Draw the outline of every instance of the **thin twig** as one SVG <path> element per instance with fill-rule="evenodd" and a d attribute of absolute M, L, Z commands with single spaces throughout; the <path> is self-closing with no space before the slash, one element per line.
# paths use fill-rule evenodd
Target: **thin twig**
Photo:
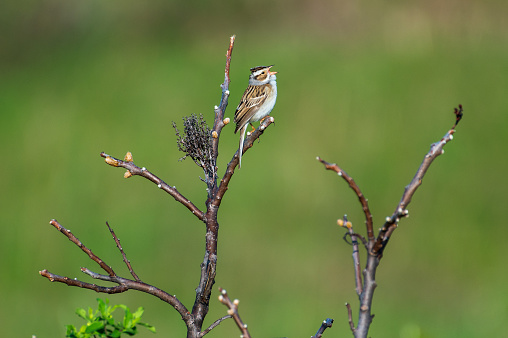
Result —
<path fill-rule="evenodd" d="M 363 285 L 361 267 L 359 249 L 357 238 L 357 235 L 354 233 L 352 223 L 347 219 L 347 215 L 344 215 L 342 220 L 338 219 L 338 225 L 347 229 L 348 233 L 346 234 L 351 237 L 353 250 L 352 255 L 354 264 L 355 278 L 356 291 L 358 296 L 361 296 L 363 289 Z"/>
<path fill-rule="evenodd" d="M 224 175 L 220 182 L 217 193 L 214 200 L 213 199 L 212 204 L 218 208 L 220 205 L 223 197 L 228 188 L 229 183 L 234 173 L 234 171 L 239 162 L 239 150 L 237 150 L 230 162 L 228 164 Z M 244 142 L 243 153 L 245 153 L 248 149 L 252 147 L 256 139 L 258 139 L 264 132 L 268 126 L 274 123 L 274 118 L 270 116 L 261 122 L 260 126 L 253 132 L 249 135 L 247 135 Z"/>
<path fill-rule="evenodd" d="M 367 235 L 369 242 L 374 241 L 373 222 L 372 215 L 369 208 L 368 202 L 358 186 L 351 176 L 350 176 L 341 168 L 337 164 L 328 162 L 324 160 L 317 156 L 317 160 L 323 164 L 327 170 L 331 170 L 334 171 L 346 181 L 356 194 L 362 206 L 363 211 L 365 216 L 365 220 L 367 231 Z"/>
<path fill-rule="evenodd" d="M 157 185 L 160 189 L 166 192 L 171 195 L 174 199 L 182 204 L 186 207 L 199 219 L 203 221 L 204 213 L 200 210 L 189 200 L 182 195 L 174 186 L 170 186 L 161 179 L 149 171 L 144 167 L 141 168 L 137 166 L 131 161 L 124 161 L 113 157 L 103 152 L 99 155 L 105 159 L 106 163 L 114 167 L 121 167 L 127 169 L 130 174 L 130 176 L 135 175 L 141 176 L 151 181 Z"/>
<path fill-rule="evenodd" d="M 114 239 L 118 249 L 119 249 L 122 255 L 124 262 L 127 266 L 131 274 L 135 279 L 136 281 L 141 282 L 141 281 L 137 275 L 134 271 L 129 260 L 128 260 L 124 251 L 120 243 L 120 241 L 113 230 L 110 226 L 108 222 L 106 222 L 106 224 L 110 232 Z"/>
<path fill-rule="evenodd" d="M 218 298 L 220 302 L 228 307 L 228 315 L 231 315 L 238 327 L 242 333 L 242 338 L 251 338 L 250 334 L 247 328 L 247 324 L 243 323 L 240 317 L 238 312 L 238 308 L 239 300 L 237 299 L 231 301 L 225 289 L 219 288 L 220 294 Z"/>
<path fill-rule="evenodd" d="M 347 303 L 345 304 L 347 309 L 348 315 L 348 320 L 350 327 L 351 330 L 354 335 L 356 329 L 355 329 L 352 315 L 352 311 L 351 307 L 349 303 Z"/>
<path fill-rule="evenodd" d="M 217 171 L 216 166 L 218 155 L 219 141 L 221 132 L 225 125 L 229 123 L 229 119 L 224 119 L 226 109 L 228 105 L 228 101 L 230 93 L 229 89 L 230 79 L 230 68 L 233 49 L 236 36 L 234 35 L 230 37 L 230 42 L 229 47 L 226 53 L 226 62 L 224 74 L 224 82 L 220 85 L 222 92 L 221 99 L 219 105 L 214 108 L 215 115 L 213 128 L 212 129 L 212 156 L 214 163 L 215 170 L 213 179 L 209 182 L 208 189 L 208 201 L 213 200 L 213 196 L 217 195 Z"/>
<path fill-rule="evenodd" d="M 232 316 L 231 315 L 227 315 L 218 319 L 208 327 L 208 328 L 201 332 L 200 337 L 202 337 L 208 333 L 213 329 L 218 326 L 221 322 L 227 319 L 232 318 Z"/>
<path fill-rule="evenodd" d="M 462 118 L 463 116 L 463 108 L 461 104 L 460 105 L 459 103 L 458 108 L 454 108 L 454 113 L 456 116 L 456 120 L 452 128 L 450 129 L 455 129 L 458 124 Z"/>
<path fill-rule="evenodd" d="M 452 140 L 457 125 L 461 120 L 463 116 L 463 107 L 459 104 L 458 108 L 454 108 L 454 114 L 456 118 L 455 122 L 451 129 L 446 133 L 440 141 L 432 144 L 429 151 L 425 156 L 421 164 L 412 180 L 405 188 L 403 195 L 392 216 L 386 218 L 386 221 L 381 229 L 371 252 L 372 254 L 382 256 L 382 253 L 389 240 L 392 233 L 398 225 L 400 218 L 408 216 L 408 210 L 406 209 L 410 202 L 418 187 L 422 184 L 422 180 L 428 169 L 435 159 L 440 155 L 444 153 L 443 147 Z"/>
<path fill-rule="evenodd" d="M 105 287 L 94 284 L 84 282 L 77 279 L 76 278 L 72 279 L 68 277 L 60 276 L 52 273 L 45 269 L 41 271 L 39 271 L 40 275 L 47 278 L 52 282 L 58 282 L 63 283 L 69 286 L 76 286 L 82 288 L 89 289 L 101 293 L 105 293 L 112 294 L 126 292 L 129 288 L 125 285 L 120 285 L 113 287 Z M 106 277 L 111 277 L 110 275 Z"/>
<path fill-rule="evenodd" d="M 321 338 L 323 333 L 327 328 L 331 328 L 334 320 L 330 318 L 327 318 L 327 319 L 323 321 L 321 325 L 316 334 L 310 338 Z"/>
<path fill-rule="evenodd" d="M 66 229 L 55 220 L 51 220 L 50 224 L 52 225 L 63 234 L 89 256 L 94 261 L 98 263 L 102 269 L 106 271 L 109 275 L 104 275 L 93 272 L 85 267 L 81 268 L 81 271 L 93 278 L 115 283 L 120 285 L 113 287 L 106 287 L 84 282 L 80 280 L 54 274 L 45 269 L 39 272 L 41 276 L 45 277 L 52 282 L 59 282 L 71 286 L 75 286 L 96 291 L 96 292 L 112 294 L 113 293 L 121 293 L 131 289 L 141 291 L 152 295 L 160 299 L 174 307 L 179 313 L 184 321 L 187 323 L 191 322 L 191 318 L 187 309 L 176 297 L 151 285 L 139 281 L 135 281 L 117 276 L 114 272 L 112 268 L 107 265 L 103 260 L 96 255 L 82 243 L 70 231 Z"/>
<path fill-rule="evenodd" d="M 64 227 L 54 219 L 50 220 L 50 224 L 63 234 L 72 242 L 76 245 L 84 252 L 94 261 L 105 271 L 111 276 L 116 276 L 116 274 L 110 266 L 108 265 L 101 259 L 96 255 L 89 249 L 69 230 Z"/>
<path fill-rule="evenodd" d="M 421 164 L 412 180 L 405 188 L 403 195 L 392 216 L 386 218 L 385 222 L 379 233 L 371 253 L 374 255 L 381 255 L 389 239 L 391 234 L 397 226 L 402 217 L 407 217 L 409 213 L 407 207 L 410 203 L 416 191 L 421 184 L 426 173 L 433 161 L 440 155 L 444 153 L 443 147 L 450 141 L 453 139 L 454 129 L 450 129 L 440 141 L 432 144 L 430 150 L 425 156 Z"/>

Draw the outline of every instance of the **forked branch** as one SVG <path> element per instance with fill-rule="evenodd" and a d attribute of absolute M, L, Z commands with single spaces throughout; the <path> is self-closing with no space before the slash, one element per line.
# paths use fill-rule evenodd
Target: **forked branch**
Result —
<path fill-rule="evenodd" d="M 235 298 L 232 302 L 225 289 L 219 288 L 220 294 L 218 298 L 220 302 L 228 307 L 228 312 L 227 310 L 228 315 L 232 316 L 237 326 L 240 330 L 242 334 L 241 338 L 251 338 L 250 334 L 247 328 L 247 324 L 244 323 L 240 317 L 238 310 L 239 300 Z"/>
<path fill-rule="evenodd" d="M 51 224 L 84 252 L 105 271 L 109 274 L 105 275 L 96 273 L 84 267 L 81 268 L 81 271 L 93 278 L 118 284 L 118 286 L 110 287 L 102 286 L 81 281 L 76 278 L 71 278 L 57 275 L 52 273 L 45 269 L 39 272 L 44 277 L 53 282 L 58 282 L 63 283 L 69 286 L 76 286 L 82 288 L 93 290 L 97 292 L 111 294 L 124 292 L 130 289 L 144 292 L 152 295 L 160 299 L 174 307 L 179 313 L 184 321 L 188 323 L 191 319 L 185 306 L 175 297 L 162 290 L 143 282 L 139 278 L 132 280 L 118 276 L 110 266 L 88 248 L 69 230 L 64 227 L 55 220 L 51 220 Z M 132 268 L 128 262 L 121 246 L 118 247 L 124 257 L 124 261 L 133 274 Z M 116 243 L 119 245 L 119 241 L 113 231 L 110 231 Z"/>
<path fill-rule="evenodd" d="M 376 238 L 374 237 L 372 219 L 368 205 L 367 200 L 354 180 L 343 170 L 338 165 L 329 163 L 318 157 L 317 159 L 324 165 L 326 169 L 334 171 L 340 176 L 345 179 L 356 194 L 361 204 L 366 220 L 367 236 L 367 240 L 362 240 L 362 236 L 354 232 L 351 224 L 346 217 L 338 222 L 339 225 L 346 228 L 348 232 L 345 234 L 351 236 L 353 247 L 353 256 L 356 287 L 356 291 L 359 296 L 360 304 L 358 326 L 355 328 L 353 323 L 351 306 L 347 303 L 348 318 L 352 332 L 355 337 L 367 337 L 368 331 L 374 315 L 371 313 L 373 294 L 377 284 L 375 280 L 375 275 L 384 250 L 392 234 L 397 227 L 401 218 L 408 216 L 408 212 L 407 207 L 416 191 L 422 183 L 422 180 L 430 166 L 437 157 L 444 153 L 443 147 L 452 140 L 457 125 L 461 120 L 463 116 L 463 110 L 461 104 L 453 110 L 456 117 L 454 125 L 444 136 L 440 141 L 432 144 L 430 150 L 425 156 L 413 179 L 405 188 L 403 195 L 392 216 L 387 217 Z M 358 243 L 355 239 L 359 239 L 366 244 L 367 254 L 367 261 L 363 273 L 363 280 L 360 271 L 360 259 L 358 253 Z"/>

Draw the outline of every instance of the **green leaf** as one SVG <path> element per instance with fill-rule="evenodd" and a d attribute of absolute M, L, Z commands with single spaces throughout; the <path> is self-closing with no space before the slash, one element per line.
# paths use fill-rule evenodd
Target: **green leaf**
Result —
<path fill-rule="evenodd" d="M 139 322 L 144 311 L 143 307 L 139 307 L 136 312 L 133 313 L 133 324 L 135 325 Z"/>
<path fill-rule="evenodd" d="M 98 306 L 98 311 L 101 315 L 101 318 L 106 319 L 109 317 L 109 313 L 107 311 L 107 307 L 106 303 L 108 302 L 107 298 L 105 303 L 101 298 L 97 298 Z"/>
<path fill-rule="evenodd" d="M 96 331 L 104 329 L 104 323 L 100 322 L 94 322 L 86 327 L 85 333 L 95 333 Z"/>
<path fill-rule="evenodd" d="M 112 333 L 108 335 L 108 337 L 113 338 L 117 338 L 121 336 L 121 331 L 120 331 L 117 329 L 115 329 Z"/>
<path fill-rule="evenodd" d="M 66 325 L 66 337 L 73 338 L 75 338 L 77 333 L 76 329 L 74 325 Z"/>
<path fill-rule="evenodd" d="M 134 325 L 132 320 L 133 316 L 129 309 L 126 307 L 123 309 L 125 310 L 125 314 L 123 320 L 123 324 L 125 328 L 132 328 Z"/>
<path fill-rule="evenodd" d="M 134 328 L 126 329 L 122 332 L 131 336 L 135 335 L 136 333 L 137 335 L 137 331 L 136 327 L 132 327 Z"/>
<path fill-rule="evenodd" d="M 150 331 L 154 333 L 156 333 L 156 331 L 155 327 L 146 323 L 139 322 L 138 324 L 145 327 Z"/>
<path fill-rule="evenodd" d="M 88 320 L 87 313 L 85 309 L 79 308 L 77 309 L 76 310 L 76 314 L 80 317 L 86 320 Z"/>

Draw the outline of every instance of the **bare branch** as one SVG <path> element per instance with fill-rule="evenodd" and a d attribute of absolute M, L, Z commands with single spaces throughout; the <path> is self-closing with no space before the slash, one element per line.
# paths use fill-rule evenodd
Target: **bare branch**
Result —
<path fill-rule="evenodd" d="M 231 62 L 231 58 L 235 39 L 235 35 L 230 37 L 230 42 L 229 47 L 226 53 L 226 61 L 224 81 L 221 85 L 222 93 L 220 104 L 214 108 L 215 116 L 214 125 L 212 129 L 212 134 L 214 131 L 212 142 L 213 154 L 213 158 L 217 159 L 218 155 L 218 147 L 220 134 L 223 127 L 227 124 L 224 121 L 224 116 L 226 108 L 228 104 L 229 92 L 229 85 L 231 81 L 229 75 Z"/>
<path fill-rule="evenodd" d="M 319 157 L 316 159 L 323 164 L 327 170 L 331 170 L 334 171 L 346 181 L 356 194 L 362 206 L 363 211 L 366 219 L 367 235 L 369 242 L 374 241 L 373 222 L 371 213 L 368 204 L 367 200 L 354 180 L 342 169 L 336 164 L 327 162 Z"/>
<path fill-rule="evenodd" d="M 128 287 L 124 285 L 121 285 L 113 287 L 105 287 L 94 284 L 84 282 L 79 280 L 57 275 L 49 272 L 48 270 L 44 269 L 45 270 L 39 271 L 40 275 L 47 278 L 52 282 L 58 282 L 63 283 L 69 286 L 76 286 L 82 288 L 93 290 L 97 292 L 110 294 L 121 293 L 127 291 Z"/>
<path fill-rule="evenodd" d="M 182 195 L 174 186 L 170 186 L 161 179 L 156 176 L 149 171 L 144 167 L 141 168 L 137 166 L 131 161 L 124 161 L 113 157 L 103 152 L 99 155 L 103 157 L 108 164 L 115 167 L 121 167 L 127 169 L 130 174 L 130 176 L 135 175 L 141 176 L 151 181 L 157 185 L 161 189 L 171 195 L 174 199 L 182 204 L 186 207 L 199 219 L 203 221 L 204 219 L 204 213 L 200 210 L 189 200 Z"/>
<path fill-rule="evenodd" d="M 386 220 L 378 235 L 376 242 L 372 250 L 372 254 L 377 255 L 381 255 L 389 239 L 391 234 L 397 226 L 401 217 L 407 217 L 409 213 L 407 209 L 406 209 L 417 189 L 422 183 L 423 178 L 433 161 L 440 155 L 444 153 L 443 147 L 453 139 L 454 129 L 450 129 L 440 141 L 432 144 L 430 150 L 425 156 L 421 164 L 412 180 L 405 188 L 403 195 L 392 216 L 386 218 Z"/>
<path fill-rule="evenodd" d="M 81 271 L 95 279 L 116 283 L 120 285 L 113 287 L 106 287 L 84 282 L 76 279 L 72 279 L 68 277 L 61 276 L 51 273 L 45 269 L 39 272 L 41 276 L 45 277 L 52 282 L 59 282 L 70 286 L 74 286 L 92 290 L 98 292 L 111 294 L 124 292 L 130 289 L 141 291 L 152 295 L 166 302 L 175 308 L 180 314 L 186 323 L 191 323 L 191 318 L 189 313 L 185 306 L 174 296 L 151 285 L 139 281 L 135 281 L 117 276 L 111 267 L 110 267 L 82 243 L 70 231 L 66 229 L 55 220 L 53 220 L 49 223 L 67 237 L 83 251 L 94 261 L 98 263 L 102 269 L 106 271 L 109 275 L 104 275 L 93 272 L 86 268 L 81 268 Z"/>
<path fill-rule="evenodd" d="M 348 320 L 350 327 L 351 330 L 354 335 L 356 329 L 355 329 L 352 315 L 352 311 L 351 307 L 349 303 L 347 303 L 345 304 L 347 309 L 348 315 Z"/>
<path fill-rule="evenodd" d="M 208 333 L 213 329 L 218 326 L 221 322 L 227 319 L 232 318 L 232 316 L 231 315 L 227 315 L 218 319 L 213 323 L 206 329 L 202 332 L 201 333 L 199 336 L 202 337 Z"/>
<path fill-rule="evenodd" d="M 94 261 L 99 264 L 99 266 L 111 276 L 115 276 L 116 275 L 112 268 L 108 265 L 101 259 L 97 256 L 89 249 L 75 236 L 71 232 L 71 231 L 65 228 L 54 219 L 53 218 L 50 222 L 51 226 L 52 225 L 59 231 L 63 234 L 71 241 L 75 244 L 84 252 Z"/>
<path fill-rule="evenodd" d="M 450 129 L 455 129 L 458 124 L 462 118 L 463 116 L 463 108 L 461 104 L 458 105 L 459 108 L 454 108 L 454 113 L 456 116 L 456 120 L 452 128 Z"/>
<path fill-rule="evenodd" d="M 238 327 L 242 333 L 242 338 L 251 338 L 250 334 L 247 328 L 247 324 L 244 324 L 240 317 L 238 312 L 238 308 L 239 300 L 237 299 L 231 301 L 225 289 L 219 288 L 219 290 L 221 293 L 218 298 L 220 302 L 228 307 L 228 315 L 231 315 Z"/>
<path fill-rule="evenodd" d="M 352 223 L 348 221 L 347 216 L 348 215 L 344 215 L 343 220 L 339 219 L 337 222 L 339 226 L 344 227 L 348 230 L 348 233 L 352 241 L 353 251 L 352 255 L 354 264 L 356 292 L 360 297 L 363 291 L 363 286 L 361 268 L 359 251 L 358 246 L 357 235 L 354 233 Z"/>
<path fill-rule="evenodd" d="M 223 197 L 228 188 L 228 185 L 234 173 L 234 171 L 239 162 L 239 151 L 238 149 L 231 161 L 228 163 L 226 171 L 221 181 L 215 198 L 212 202 L 213 205 L 218 208 L 219 207 Z M 270 116 L 261 122 L 260 126 L 253 132 L 249 135 L 247 135 L 244 142 L 243 153 L 253 146 L 255 140 L 259 138 L 264 132 L 268 126 L 274 123 L 274 118 Z"/>
<path fill-rule="evenodd" d="M 331 328 L 334 320 L 330 318 L 327 318 L 327 319 L 323 321 L 321 325 L 316 334 L 310 338 L 321 338 L 323 333 L 327 328 Z"/>
<path fill-rule="evenodd" d="M 106 224 L 112 235 L 114 239 L 116 244 L 122 255 L 124 262 L 128 268 L 131 274 L 135 279 L 136 281 L 141 282 L 141 281 L 135 272 L 134 272 L 130 262 L 127 258 L 125 252 L 124 252 L 119 239 L 116 235 L 115 233 L 108 223 L 107 221 Z"/>

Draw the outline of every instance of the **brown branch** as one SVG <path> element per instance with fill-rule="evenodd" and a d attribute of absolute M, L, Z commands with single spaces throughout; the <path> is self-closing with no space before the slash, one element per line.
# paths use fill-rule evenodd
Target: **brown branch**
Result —
<path fill-rule="evenodd" d="M 218 208 L 222 201 L 222 199 L 228 188 L 229 183 L 234 173 L 234 171 L 239 162 L 239 150 L 237 150 L 233 157 L 227 166 L 226 171 L 222 179 L 221 179 L 219 187 L 212 204 Z M 268 126 L 274 123 L 274 118 L 270 116 L 262 121 L 259 127 L 253 132 L 249 135 L 247 135 L 245 141 L 244 140 L 243 154 L 252 147 L 256 139 L 258 139 L 264 132 Z"/>
<path fill-rule="evenodd" d="M 89 256 L 89 258 L 96 262 L 99 266 L 111 276 L 115 276 L 116 274 L 110 266 L 108 265 L 101 259 L 97 256 L 80 241 L 77 237 L 72 234 L 70 230 L 67 229 L 60 224 L 53 218 L 50 222 L 51 226 L 52 225 L 59 231 L 63 234 L 72 242 L 76 245 L 84 252 Z"/>
<path fill-rule="evenodd" d="M 352 315 L 352 311 L 351 307 L 349 303 L 347 303 L 345 304 L 347 309 L 348 315 L 348 320 L 350 327 L 351 330 L 354 335 L 356 329 L 355 329 Z"/>
<path fill-rule="evenodd" d="M 365 216 L 365 220 L 367 231 L 367 235 L 369 242 L 374 241 L 373 222 L 371 213 L 368 204 L 367 200 L 354 180 L 342 169 L 338 165 L 334 163 L 330 163 L 324 160 L 317 156 L 317 160 L 323 164 L 327 170 L 331 170 L 334 171 L 348 183 L 350 187 L 356 194 L 362 206 L 363 211 Z"/>
<path fill-rule="evenodd" d="M 41 276 L 45 277 L 52 282 L 59 282 L 68 285 L 93 290 L 97 292 L 111 294 L 124 292 L 130 289 L 141 291 L 152 295 L 166 302 L 175 308 L 180 314 L 186 323 L 191 323 L 191 318 L 187 309 L 176 297 L 151 285 L 139 281 L 135 281 L 117 276 L 111 267 L 104 263 L 104 261 L 96 255 L 89 249 L 75 236 L 56 221 L 52 220 L 50 223 L 90 257 L 94 261 L 98 263 L 102 269 L 106 271 L 109 275 L 104 275 L 93 272 L 86 268 L 81 268 L 81 271 L 93 278 L 101 280 L 115 283 L 120 285 L 113 287 L 106 287 L 81 281 L 75 278 L 73 279 L 51 273 L 45 269 L 39 272 Z"/>
<path fill-rule="evenodd" d="M 238 327 L 242 333 L 242 338 L 249 338 L 251 337 L 246 324 L 244 324 L 240 317 L 238 312 L 238 308 L 239 300 L 237 299 L 231 301 L 225 289 L 219 288 L 219 290 L 221 293 L 218 298 L 220 302 L 228 307 L 228 315 L 231 315 Z"/>
<path fill-rule="evenodd" d="M 213 199 L 217 192 L 217 163 L 220 134 L 225 125 L 229 124 L 230 118 L 224 119 L 226 109 L 228 105 L 228 101 L 230 93 L 229 89 L 229 85 L 231 81 L 229 73 L 230 73 L 231 59 L 236 36 L 234 35 L 230 37 L 230 42 L 229 47 L 226 53 L 226 62 L 224 74 L 224 81 L 220 86 L 222 93 L 219 105 L 214 107 L 214 115 L 215 113 L 214 124 L 212 130 L 212 154 L 214 171 L 213 169 L 213 178 L 208 181 L 208 199 L 206 204 Z"/>
<path fill-rule="evenodd" d="M 330 318 L 327 318 L 327 319 L 323 321 L 321 325 L 316 334 L 310 338 L 321 338 L 323 333 L 327 328 L 331 328 L 334 320 Z"/>
<path fill-rule="evenodd" d="M 208 327 L 208 328 L 201 332 L 202 333 L 198 336 L 202 337 L 208 333 L 213 329 L 219 325 L 223 321 L 227 319 L 232 318 L 232 316 L 231 315 L 227 315 L 218 319 Z"/>
<path fill-rule="evenodd" d="M 127 258 L 125 253 L 120 243 L 120 241 L 113 230 L 108 223 L 107 221 L 106 224 L 110 232 L 114 239 L 118 249 L 119 249 L 122 255 L 124 262 L 128 268 L 131 274 L 134 278 L 136 281 L 141 282 L 141 281 L 135 272 L 134 272 L 130 262 Z"/>
<path fill-rule="evenodd" d="M 456 120 L 452 128 L 450 129 L 455 129 L 458 124 L 461 120 L 463 116 L 463 108 L 461 104 L 460 105 L 459 103 L 458 108 L 454 108 L 454 113 L 456 116 Z"/>
<path fill-rule="evenodd" d="M 49 272 L 49 271 L 45 269 L 39 272 L 41 276 L 45 277 L 52 282 L 59 282 L 65 284 L 69 286 L 74 286 L 78 287 L 92 290 L 101 293 L 106 293 L 111 294 L 126 292 L 129 288 L 125 285 L 120 285 L 113 287 L 106 287 L 84 282 L 76 279 L 76 278 L 72 279 L 67 277 L 57 275 Z"/>
<path fill-rule="evenodd" d="M 135 175 L 141 176 L 149 180 L 154 183 L 162 190 L 166 192 L 171 195 L 174 199 L 182 204 L 194 214 L 199 219 L 203 221 L 204 213 L 195 206 L 191 201 L 186 198 L 173 186 L 169 185 L 155 175 L 153 174 L 144 167 L 141 168 L 137 166 L 131 161 L 124 161 L 113 157 L 103 152 L 99 155 L 104 158 L 105 158 L 105 162 L 114 167 L 121 167 L 127 169 L 130 174 L 128 177 Z"/>
<path fill-rule="evenodd" d="M 339 219 L 337 222 L 339 226 L 346 228 L 349 233 L 345 234 L 350 236 L 352 241 L 353 251 L 352 255 L 354 264 L 356 292 L 360 297 L 363 291 L 363 286 L 361 268 L 360 260 L 359 249 L 357 238 L 358 235 L 354 234 L 352 223 L 348 221 L 347 217 L 348 216 L 344 215 L 343 220 Z"/>
<path fill-rule="evenodd" d="M 219 106 L 216 106 L 214 110 L 215 114 L 214 124 L 212 133 L 214 132 L 217 134 L 213 134 L 212 145 L 212 153 L 214 158 L 217 159 L 218 155 L 218 151 L 219 139 L 222 128 L 227 124 L 224 121 L 225 110 L 226 110 L 228 103 L 229 93 L 229 85 L 231 81 L 229 76 L 230 70 L 231 60 L 233 48 L 234 47 L 235 35 L 230 37 L 230 42 L 229 47 L 226 53 L 226 61 L 224 81 L 221 85 L 222 93 L 221 100 Z"/>
<path fill-rule="evenodd" d="M 392 216 L 386 218 L 385 222 L 379 233 L 375 243 L 370 254 L 382 256 L 382 253 L 389 239 L 392 232 L 394 231 L 402 217 L 407 217 L 409 213 L 407 209 L 406 209 L 419 186 L 420 186 L 425 175 L 430 166 L 438 156 L 444 153 L 443 147 L 453 139 L 454 129 L 450 129 L 440 141 L 432 144 L 430 150 L 425 156 L 421 164 L 412 180 L 405 188 L 403 195 Z"/>

